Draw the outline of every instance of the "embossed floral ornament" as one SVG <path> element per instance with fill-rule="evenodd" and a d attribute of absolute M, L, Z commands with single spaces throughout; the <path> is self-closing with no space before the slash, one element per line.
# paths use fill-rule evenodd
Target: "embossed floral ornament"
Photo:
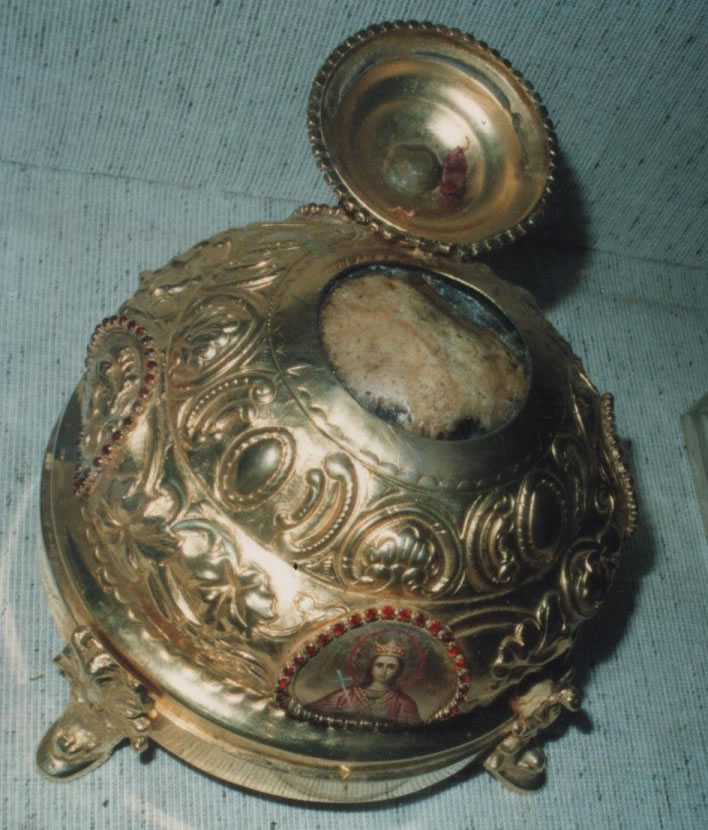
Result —
<path fill-rule="evenodd" d="M 428 536 L 424 537 L 418 526 L 408 526 L 397 533 L 391 530 L 384 531 L 370 546 L 368 552 L 368 564 L 360 578 L 362 585 L 385 583 L 386 588 L 397 584 L 409 591 L 416 592 L 428 579 L 437 577 L 439 573 L 438 554 L 435 540 Z"/>
<path fill-rule="evenodd" d="M 495 679 L 495 685 L 519 680 L 528 673 L 530 667 L 536 667 L 547 663 L 568 647 L 572 633 L 568 626 L 562 609 L 558 592 L 550 591 L 545 594 L 533 616 L 529 616 L 515 626 L 513 633 L 503 639 L 492 667 L 492 673 Z"/>
<path fill-rule="evenodd" d="M 439 596 L 450 589 L 460 565 L 456 535 L 445 526 L 442 521 L 416 506 L 396 506 L 392 508 L 384 508 L 373 514 L 344 546 L 344 553 L 339 562 L 345 579 L 361 590 L 386 591 L 409 596 L 421 595 Z"/>
<path fill-rule="evenodd" d="M 590 617 L 597 611 L 604 600 L 611 585 L 618 565 L 618 551 L 619 539 L 616 532 L 611 531 L 600 541 L 589 539 L 580 539 L 571 548 L 564 562 L 562 581 L 567 599 L 574 611 L 581 617 Z"/>
<path fill-rule="evenodd" d="M 195 569 L 195 576 L 198 582 L 200 595 L 206 607 L 203 617 L 204 622 L 222 631 L 227 631 L 235 627 L 247 632 L 250 628 L 275 617 L 275 612 L 273 606 L 274 598 L 267 579 L 261 570 L 254 568 L 239 569 L 233 562 L 223 559 L 216 563 L 210 563 L 202 569 Z"/>
<path fill-rule="evenodd" d="M 276 617 L 275 599 L 268 577 L 259 567 L 252 565 L 241 565 L 235 544 L 214 526 L 201 519 L 187 519 L 174 524 L 184 558 L 188 561 L 197 602 L 201 607 L 197 616 L 201 623 L 223 634 L 237 629 L 246 637 L 261 624 Z"/>
<path fill-rule="evenodd" d="M 169 374 L 171 383 L 177 388 L 188 389 L 213 376 L 230 361 L 237 357 L 241 358 L 255 347 L 263 327 L 262 318 L 242 293 L 228 293 L 224 292 L 199 298 L 188 308 L 172 341 L 169 357 Z"/>

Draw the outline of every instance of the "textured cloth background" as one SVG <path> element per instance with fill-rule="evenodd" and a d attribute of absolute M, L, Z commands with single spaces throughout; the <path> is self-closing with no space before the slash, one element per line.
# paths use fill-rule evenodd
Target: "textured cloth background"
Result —
<path fill-rule="evenodd" d="M 707 552 L 679 424 L 679 415 L 708 388 L 708 296 L 705 240 L 708 223 L 708 96 L 706 3 L 512 1 L 505 0 L 236 2 L 0 0 L 0 334 L 5 362 L 1 427 L 0 583 L 0 827 L 190 830 L 234 827 L 260 830 L 433 827 L 466 830 L 577 828 L 705 828 L 708 812 L 708 593 Z M 584 715 L 568 719 L 548 748 L 550 770 L 547 788 L 531 798 L 511 794 L 486 775 L 466 775 L 430 794 L 374 809 L 308 808 L 259 797 L 208 779 L 160 750 L 144 764 L 127 748 L 86 779 L 64 786 L 44 781 L 34 769 L 34 751 L 45 729 L 64 706 L 68 688 L 50 660 L 61 647 L 38 577 L 38 487 L 42 456 L 53 422 L 78 379 L 92 326 L 135 290 L 139 270 L 157 267 L 196 241 L 229 226 L 285 217 L 301 202 L 331 200 L 306 144 L 305 113 L 309 85 L 323 59 L 344 37 L 377 20 L 413 17 L 456 25 L 493 44 L 539 88 L 556 124 L 564 166 L 554 214 L 543 237 L 493 257 L 500 274 L 531 287 L 562 334 L 570 340 L 598 387 L 616 393 L 618 429 L 628 440 L 641 503 L 641 528 L 628 545 L 611 599 L 578 642 L 576 664 L 586 695 Z"/>

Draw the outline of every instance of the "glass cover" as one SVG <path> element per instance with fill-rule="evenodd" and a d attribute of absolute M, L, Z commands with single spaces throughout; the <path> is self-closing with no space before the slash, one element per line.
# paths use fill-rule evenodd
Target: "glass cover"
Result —
<path fill-rule="evenodd" d="M 394 425 L 424 437 L 461 440 L 495 431 L 509 421 L 518 410 L 528 390 L 528 356 L 518 332 L 497 308 L 472 289 L 424 269 L 374 264 L 354 268 L 334 281 L 325 296 L 320 315 L 321 334 L 327 354 L 337 376 L 360 405 Z"/>

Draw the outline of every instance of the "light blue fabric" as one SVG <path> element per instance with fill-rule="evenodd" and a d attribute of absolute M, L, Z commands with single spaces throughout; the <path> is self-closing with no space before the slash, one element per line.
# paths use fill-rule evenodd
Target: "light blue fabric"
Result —
<path fill-rule="evenodd" d="M 708 388 L 708 277 L 704 247 L 708 220 L 706 5 L 702 2 L 646 3 L 478 0 L 322 2 L 149 2 L 1 2 L 0 7 L 0 330 L 5 366 L 0 429 L 3 510 L 0 519 L 0 828 L 158 828 L 164 830 L 241 827 L 255 830 L 436 827 L 469 830 L 576 828 L 705 828 L 708 768 L 707 553 L 678 416 Z M 287 216 L 302 201 L 331 201 L 305 141 L 305 111 L 310 83 L 322 61 L 341 39 L 374 21 L 403 17 L 430 18 L 468 30 L 495 46 L 538 87 L 555 121 L 565 169 L 551 237 L 495 257 L 494 268 L 531 288 L 601 390 L 616 393 L 618 429 L 628 440 L 641 503 L 641 529 L 628 546 L 612 597 L 578 643 L 577 663 L 586 694 L 585 713 L 548 745 L 550 772 L 547 788 L 531 798 L 512 795 L 486 775 L 462 778 L 425 796 L 372 810 L 299 807 L 260 797 L 212 781 L 159 750 L 147 765 L 125 749 L 91 776 L 64 787 L 43 780 L 34 769 L 34 750 L 46 727 L 64 706 L 68 689 L 50 660 L 61 648 L 38 577 L 38 488 L 42 454 L 54 420 L 78 378 L 92 326 L 135 290 L 139 270 L 156 267 L 200 239 L 232 225 Z"/>

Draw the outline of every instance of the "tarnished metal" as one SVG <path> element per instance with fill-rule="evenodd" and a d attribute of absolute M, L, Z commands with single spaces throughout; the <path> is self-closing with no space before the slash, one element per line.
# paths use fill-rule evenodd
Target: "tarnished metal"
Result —
<path fill-rule="evenodd" d="M 431 785 L 478 757 L 492 773 L 516 788 L 529 789 L 543 782 L 543 755 L 529 744 L 562 710 L 579 705 L 565 662 L 577 626 L 596 612 L 610 586 L 622 539 L 635 528 L 636 508 L 631 482 L 614 434 L 611 396 L 598 394 L 568 345 L 546 322 L 528 292 L 497 279 L 488 267 L 441 254 L 439 248 L 376 234 L 338 208 L 307 206 L 289 220 L 230 230 L 196 246 L 158 271 L 143 274 L 138 292 L 95 328 L 83 377 L 57 425 L 45 459 L 41 508 L 53 596 L 61 596 L 61 623 L 80 664 L 108 666 L 105 685 L 93 670 L 71 673 L 73 702 L 43 744 L 39 761 L 47 773 L 69 778 L 103 759 L 118 739 L 140 724 L 139 749 L 145 735 L 195 765 L 226 780 L 283 797 L 336 802 L 369 801 L 402 795 Z M 367 291 L 385 322 L 365 335 L 380 358 L 363 373 L 348 372 L 367 353 L 348 349 L 364 330 Z M 74 763 L 59 755 L 76 744 L 55 739 L 86 722 L 81 707 L 89 707 L 93 747 Z M 412 36 L 420 58 L 421 37 L 443 38 L 443 29 L 383 26 L 379 52 Z M 461 412 L 447 424 L 435 405 L 443 391 Z M 412 324 L 424 359 L 406 362 Z M 478 54 L 467 39 L 446 33 L 443 41 Z M 471 395 L 455 359 L 461 354 L 474 382 Z M 378 42 L 370 31 L 339 54 Z M 454 189 L 458 170 L 453 160 L 442 178 Z M 355 295 L 339 287 L 357 288 L 365 303 L 346 313 Z M 87 646 L 105 657 L 80 662 Z M 103 736 L 96 712 L 111 713 Z M 447 53 L 437 76 L 452 73 Z M 482 399 L 504 394 L 504 407 Z"/>

